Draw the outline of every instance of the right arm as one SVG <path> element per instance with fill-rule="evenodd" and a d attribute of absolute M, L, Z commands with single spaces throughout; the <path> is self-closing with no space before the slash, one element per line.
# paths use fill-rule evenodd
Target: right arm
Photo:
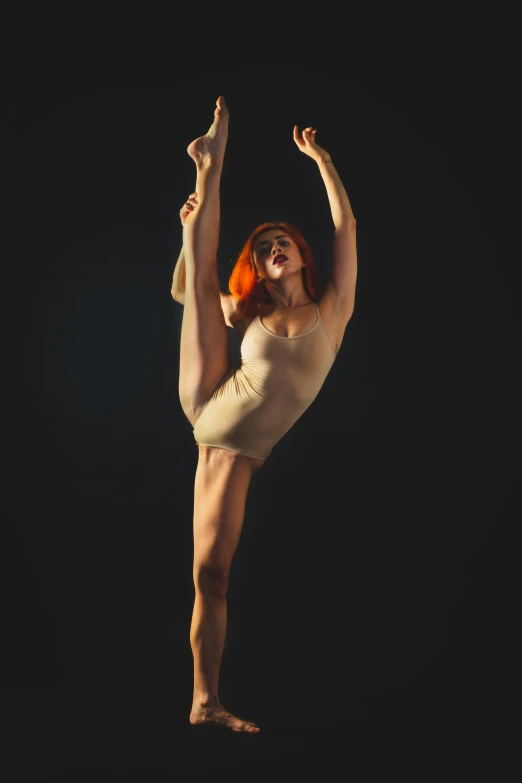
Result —
<path fill-rule="evenodd" d="M 184 297 L 186 285 L 185 265 L 184 250 L 182 246 L 175 268 L 173 276 L 173 280 L 171 290 L 171 294 L 174 300 L 184 305 Z M 192 192 L 180 211 L 180 220 L 183 227 L 187 215 L 191 213 L 197 205 L 197 194 Z"/>
<path fill-rule="evenodd" d="M 180 304 L 184 304 L 185 300 L 186 279 L 184 250 L 182 246 L 174 271 L 171 292 L 173 299 Z M 233 321 L 235 316 L 235 299 L 232 295 L 228 295 L 220 292 L 220 296 L 223 313 L 227 326 L 234 327 Z M 193 193 L 187 201 L 180 211 L 182 226 L 186 217 L 194 208 L 197 204 L 197 194 Z"/>
<path fill-rule="evenodd" d="M 184 251 L 182 246 L 174 271 L 171 293 L 174 300 L 184 305 L 185 288 L 186 284 Z"/>

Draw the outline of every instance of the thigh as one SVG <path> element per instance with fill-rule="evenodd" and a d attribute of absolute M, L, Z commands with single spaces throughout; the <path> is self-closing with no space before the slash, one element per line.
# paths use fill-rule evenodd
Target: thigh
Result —
<path fill-rule="evenodd" d="M 219 287 L 212 284 L 198 285 L 193 283 L 186 285 L 180 347 L 179 388 L 180 401 L 186 416 L 193 425 L 214 390 L 231 366 L 228 332 L 223 313 Z"/>
<path fill-rule="evenodd" d="M 203 446 L 199 446 L 199 455 L 195 481 L 194 504 L 194 568 L 205 566 L 228 572 L 238 544 L 243 524 L 247 495 L 252 473 L 252 466 L 247 458 L 218 448 Z"/>

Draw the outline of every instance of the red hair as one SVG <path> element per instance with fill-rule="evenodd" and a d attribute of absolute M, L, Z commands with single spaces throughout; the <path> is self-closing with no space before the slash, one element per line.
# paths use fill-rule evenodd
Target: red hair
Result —
<path fill-rule="evenodd" d="M 269 299 L 263 286 L 255 280 L 256 271 L 254 263 L 254 244 L 257 238 L 263 233 L 270 230 L 282 230 L 294 240 L 306 265 L 302 270 L 302 275 L 304 287 L 308 295 L 315 301 L 319 298 L 322 288 L 316 263 L 311 250 L 300 231 L 292 224 L 285 222 L 265 222 L 255 229 L 245 243 L 241 251 L 230 276 L 228 285 L 230 293 L 239 299 L 238 312 L 240 316 L 244 315 L 252 299 Z"/>

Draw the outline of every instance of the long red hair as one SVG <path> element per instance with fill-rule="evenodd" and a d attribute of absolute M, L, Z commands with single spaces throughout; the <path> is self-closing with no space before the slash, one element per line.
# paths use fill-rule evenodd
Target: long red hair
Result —
<path fill-rule="evenodd" d="M 322 287 L 316 263 L 311 250 L 300 231 L 292 224 L 285 222 L 265 222 L 255 229 L 245 243 L 241 251 L 229 278 L 228 286 L 231 294 L 239 298 L 238 313 L 241 317 L 249 307 L 251 300 L 258 299 L 269 301 L 268 296 L 263 285 L 257 282 L 255 278 L 256 272 L 254 262 L 254 243 L 261 234 L 272 229 L 282 230 L 294 240 L 306 265 L 302 270 L 302 275 L 304 287 L 308 295 L 315 301 L 320 297 Z"/>

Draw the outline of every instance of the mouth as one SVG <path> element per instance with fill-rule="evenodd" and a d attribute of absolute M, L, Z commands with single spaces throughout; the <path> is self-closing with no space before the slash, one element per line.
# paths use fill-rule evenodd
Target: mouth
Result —
<path fill-rule="evenodd" d="M 274 258 L 273 263 L 273 264 L 277 264 L 282 263 L 287 260 L 288 260 L 286 256 L 282 254 L 279 254 Z"/>

